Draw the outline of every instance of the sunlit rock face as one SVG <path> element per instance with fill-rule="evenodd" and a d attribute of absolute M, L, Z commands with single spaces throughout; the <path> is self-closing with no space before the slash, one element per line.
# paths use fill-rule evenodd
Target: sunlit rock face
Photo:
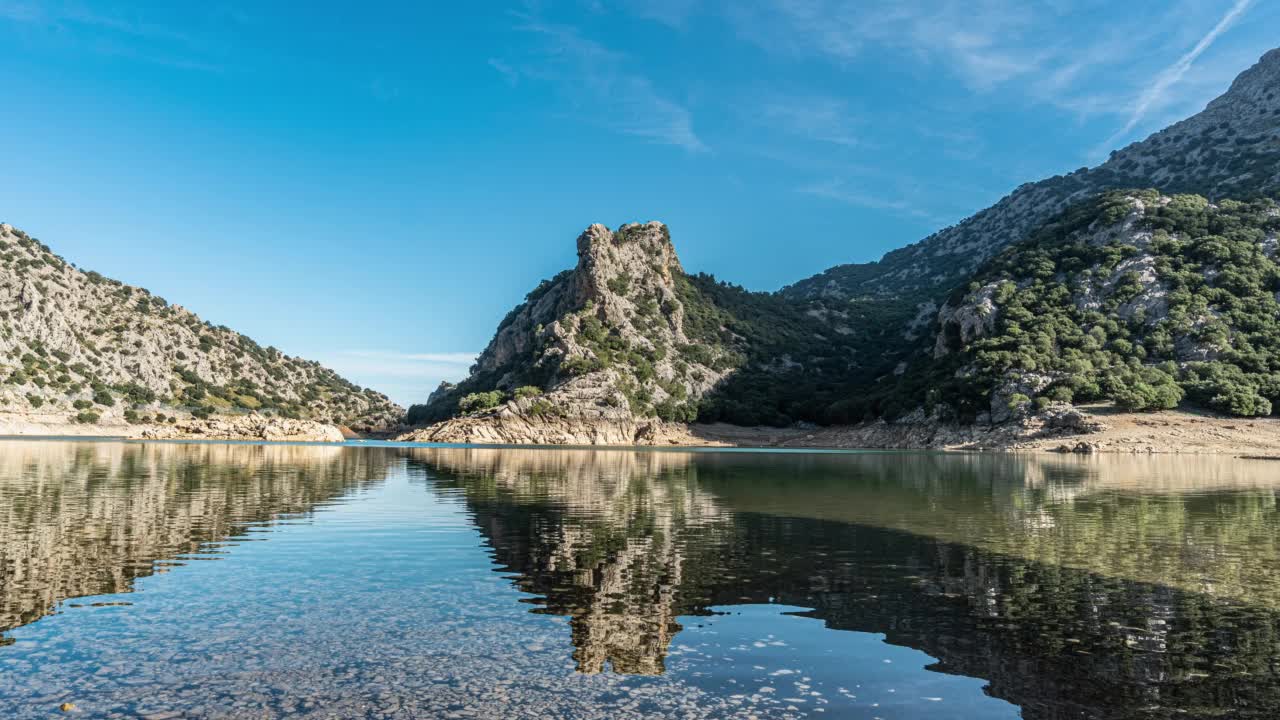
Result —
<path fill-rule="evenodd" d="M 681 429 L 652 417 L 654 406 L 683 407 L 712 389 L 729 370 L 715 359 L 724 350 L 707 346 L 704 353 L 680 352 L 694 342 L 685 334 L 685 308 L 679 291 L 683 273 L 666 225 L 654 222 L 624 225 L 613 231 L 600 224 L 591 225 L 577 239 L 578 265 L 541 284 L 505 318 L 464 383 L 434 392 L 427 406 L 428 419 L 441 420 L 453 415 L 467 393 L 496 391 L 511 394 L 523 385 L 542 389 L 538 396 L 512 397 L 487 412 L 451 419 L 400 438 L 415 441 L 583 445 L 673 444 L 685 439 Z"/>

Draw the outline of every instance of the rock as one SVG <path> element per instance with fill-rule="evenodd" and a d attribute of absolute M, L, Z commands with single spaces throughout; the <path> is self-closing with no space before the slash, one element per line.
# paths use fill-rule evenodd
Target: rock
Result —
<path fill-rule="evenodd" d="M 172 425 L 150 426 L 143 429 L 138 436 L 144 439 L 213 439 L 315 442 L 343 442 L 346 438 L 337 426 L 311 421 L 250 414 L 241 416 L 215 417 L 206 420 L 194 419 L 184 420 Z"/>
<path fill-rule="evenodd" d="M 937 320 L 940 329 L 936 337 L 933 354 L 935 359 L 943 357 L 954 350 L 982 337 L 993 331 L 999 314 L 999 309 L 994 300 L 994 295 L 999 285 L 995 283 L 991 283 L 965 296 L 958 307 L 946 304 L 938 311 Z"/>
<path fill-rule="evenodd" d="M 1064 444 L 1053 448 L 1053 452 L 1072 454 L 1095 454 L 1100 450 L 1100 446 L 1096 443 L 1081 441 L 1073 444 Z"/>
<path fill-rule="evenodd" d="M 471 378 L 457 386 L 443 384 L 429 398 L 426 417 L 449 417 L 465 394 L 498 390 L 509 397 L 530 377 L 540 378 L 540 395 L 511 399 L 487 411 L 455 418 L 399 436 L 417 441 L 601 445 L 668 444 L 672 438 L 688 436 L 653 417 L 660 404 L 688 415 L 688 404 L 699 399 L 729 373 L 728 364 L 714 362 L 725 349 L 701 342 L 694 354 L 687 351 L 695 344 L 684 332 L 685 312 L 677 284 L 683 272 L 665 224 L 653 222 L 623 225 L 615 231 L 595 223 L 577 237 L 578 264 L 539 286 L 505 319 L 473 367 Z M 795 371 L 803 366 L 782 355 L 775 364 L 778 372 Z"/>

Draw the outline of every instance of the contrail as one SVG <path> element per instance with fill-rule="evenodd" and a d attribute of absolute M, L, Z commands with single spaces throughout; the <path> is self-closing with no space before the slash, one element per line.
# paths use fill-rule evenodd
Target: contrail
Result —
<path fill-rule="evenodd" d="M 1164 95 L 1167 90 L 1182 78 L 1196 59 L 1223 33 L 1231 27 L 1248 8 L 1253 0 L 1238 0 L 1231 8 L 1207 34 L 1188 52 L 1159 74 L 1154 81 L 1141 95 L 1126 125 L 1115 135 L 1118 137 L 1131 131 L 1144 117 L 1149 108 Z"/>

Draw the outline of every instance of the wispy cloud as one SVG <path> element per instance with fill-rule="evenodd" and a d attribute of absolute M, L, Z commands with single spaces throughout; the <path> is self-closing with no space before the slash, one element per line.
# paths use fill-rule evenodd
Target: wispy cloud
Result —
<path fill-rule="evenodd" d="M 1145 118 L 1149 110 L 1163 99 L 1173 86 L 1180 82 L 1197 59 L 1248 10 L 1253 0 L 1236 0 L 1232 7 L 1218 20 L 1216 25 L 1198 41 L 1194 47 L 1157 75 L 1138 97 L 1126 123 L 1113 140 L 1130 132 Z"/>
<path fill-rule="evenodd" d="M 693 118 L 688 108 L 657 89 L 647 76 L 631 68 L 626 56 L 587 37 L 575 26 L 544 21 L 534 16 L 520 16 L 519 29 L 542 40 L 537 55 L 519 63 L 501 58 L 497 61 L 520 75 L 552 82 L 560 86 L 578 104 L 577 109 L 587 121 L 599 123 L 617 132 L 646 139 L 655 143 L 678 147 L 690 152 L 703 152 L 710 149 L 694 130 Z"/>
<path fill-rule="evenodd" d="M 384 392 L 401 405 L 423 402 L 432 390 L 442 381 L 456 382 L 466 377 L 478 354 L 473 352 L 412 353 L 373 350 L 350 350 L 325 353 L 312 353 L 315 359 L 356 382 Z"/>
<path fill-rule="evenodd" d="M 844 100 L 832 97 L 793 97 L 766 102 L 760 109 L 752 109 L 752 113 L 757 113 L 762 121 L 787 133 L 813 141 L 851 147 L 860 144 L 859 139 L 853 129 L 855 122 L 853 114 Z"/>
<path fill-rule="evenodd" d="M 948 113 L 954 118 L 966 103 L 980 113 L 986 97 L 1065 110 L 1081 123 L 1116 117 L 1118 130 L 1081 159 L 1097 160 L 1127 135 L 1147 124 L 1162 123 L 1198 110 L 1203 102 L 1221 92 L 1241 67 L 1241 53 L 1214 45 L 1247 14 L 1260 15 L 1261 4 L 1251 0 L 1226 0 L 1217 6 L 1195 0 L 1176 0 L 1156 5 L 1138 3 L 1122 7 L 1103 0 L 1080 0 L 1031 4 L 1016 0 L 921 0 L 906 4 L 895 0 L 742 0 L 722 15 L 740 38 L 775 54 L 808 62 L 817 59 L 857 80 L 874 63 L 900 78 L 905 87 L 938 74 L 955 78 L 968 93 L 950 93 L 944 84 L 923 104 L 944 96 Z M 877 130 L 874 122 L 859 127 L 858 139 L 874 142 Z M 782 117 L 792 123 L 783 130 L 795 131 L 802 117 Z M 811 121 L 820 129 L 824 114 L 815 111 Z"/>
<path fill-rule="evenodd" d="M 503 61 L 497 58 L 488 58 L 488 65 L 500 74 L 510 85 L 514 86 L 518 84 L 520 78 L 519 72 Z"/>
<path fill-rule="evenodd" d="M 683 30 L 687 27 L 690 17 L 700 4 L 700 0 L 627 0 L 626 4 L 632 13 L 640 17 L 652 20 L 678 30 Z"/>
<path fill-rule="evenodd" d="M 728 12 L 741 36 L 766 48 L 801 54 L 817 53 L 838 62 L 850 62 L 870 48 L 887 48 L 907 53 L 955 73 L 973 89 L 989 90 L 1014 77 L 1038 71 L 1048 54 L 1034 44 L 1023 42 L 1022 31 L 1031 25 L 1037 13 L 1024 4 L 999 0 L 928 2 L 909 4 L 888 0 L 848 3 L 832 0 L 775 0 L 740 4 Z"/>
<path fill-rule="evenodd" d="M 942 226 L 951 221 L 947 218 L 941 217 L 930 211 L 923 205 L 907 197 L 903 194 L 887 196 L 883 193 L 872 193 L 857 187 L 851 187 L 842 179 L 831 179 L 802 186 L 796 189 L 800 193 L 822 198 L 861 208 L 888 211 L 898 215 L 922 220 L 931 225 Z"/>
<path fill-rule="evenodd" d="M 81 45 L 96 53 L 187 70 L 221 71 L 221 65 L 210 58 L 221 44 L 211 44 L 206 39 L 154 20 L 140 13 L 96 11 L 76 2 L 52 2 L 34 3 L 17 0 L 0 0 L 0 19 L 20 24 L 32 30 L 44 30 L 64 41 Z M 239 16 L 223 15 L 222 20 L 233 20 Z"/>

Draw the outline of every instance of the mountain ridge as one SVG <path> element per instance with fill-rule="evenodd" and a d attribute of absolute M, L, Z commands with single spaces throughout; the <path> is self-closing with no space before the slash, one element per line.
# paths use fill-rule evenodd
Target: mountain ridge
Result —
<path fill-rule="evenodd" d="M 1280 47 L 1264 54 L 1257 63 L 1240 74 L 1223 94 L 1208 103 L 1205 110 L 1111 153 L 1108 160 L 1094 168 L 1081 168 L 1071 173 L 1022 184 L 988 208 L 978 211 L 959 223 L 932 234 L 922 240 L 887 253 L 879 261 L 839 265 L 782 288 L 781 293 L 797 299 L 846 299 L 860 295 L 906 295 L 941 284 L 969 272 L 1000 249 L 1075 202 L 1107 189 L 1158 187 L 1164 192 L 1194 192 L 1213 199 L 1230 193 L 1239 200 L 1241 193 L 1267 192 L 1280 188 Z M 1196 161 L 1213 162 L 1227 141 L 1237 146 L 1236 136 L 1250 140 L 1260 155 L 1231 175 L 1209 172 Z M 1248 172 L 1265 173 L 1265 177 L 1242 177 Z M 1216 179 L 1206 183 L 1207 174 Z"/>

